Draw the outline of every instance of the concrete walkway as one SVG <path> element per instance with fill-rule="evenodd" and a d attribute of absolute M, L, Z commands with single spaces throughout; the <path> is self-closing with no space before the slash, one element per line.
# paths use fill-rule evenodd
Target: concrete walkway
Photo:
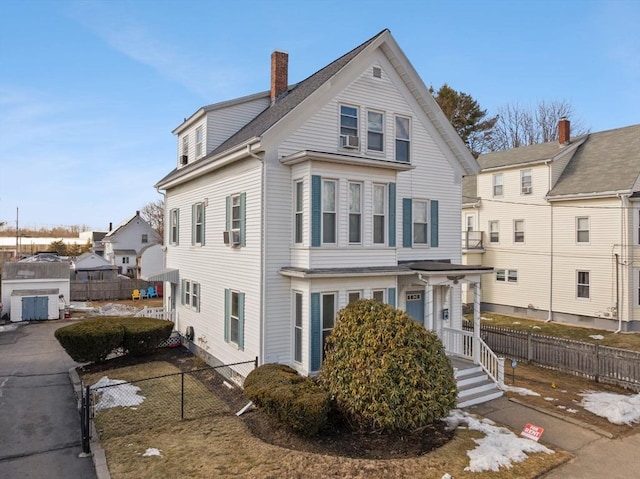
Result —
<path fill-rule="evenodd" d="M 527 422 L 545 428 L 540 442 L 552 448 L 557 447 L 570 452 L 577 457 L 543 476 L 546 479 L 568 479 L 572 478 L 589 479 L 603 478 L 612 479 L 627 479 L 640 476 L 640 433 L 620 439 L 610 439 L 605 432 L 591 429 L 585 424 L 579 425 L 502 397 L 486 403 L 468 408 L 467 411 L 506 425 L 519 432 Z"/>
<path fill-rule="evenodd" d="M 0 326 L 0 477 L 6 478 L 61 479 L 95 479 L 96 473 L 91 457 L 80 458 L 81 448 L 81 432 L 76 400 L 69 379 L 69 369 L 77 365 L 65 352 L 54 337 L 54 330 L 71 322 L 65 321 L 30 322 Z"/>

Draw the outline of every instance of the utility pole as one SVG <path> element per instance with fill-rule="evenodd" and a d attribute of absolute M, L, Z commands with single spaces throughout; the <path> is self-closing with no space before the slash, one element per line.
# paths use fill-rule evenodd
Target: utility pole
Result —
<path fill-rule="evenodd" d="M 16 258 L 15 256 L 16 262 L 19 258 L 19 209 L 20 208 L 16 207 Z"/>

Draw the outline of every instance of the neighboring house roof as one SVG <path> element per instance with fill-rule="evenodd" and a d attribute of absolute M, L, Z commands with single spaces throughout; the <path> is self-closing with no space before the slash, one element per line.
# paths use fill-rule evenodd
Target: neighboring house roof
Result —
<path fill-rule="evenodd" d="M 551 197 L 569 195 L 614 192 L 631 192 L 640 175 L 640 124 L 621 128 L 590 134 L 587 141 L 579 147 L 553 188 L 547 196 Z"/>
<path fill-rule="evenodd" d="M 102 241 L 102 239 L 106 236 L 107 232 L 96 232 L 95 230 L 92 234 L 92 241 L 95 242 L 93 243 Z"/>
<path fill-rule="evenodd" d="M 477 172 L 477 163 L 431 96 L 406 57 L 395 43 L 388 28 L 373 37 L 299 83 L 289 87 L 288 91 L 279 98 L 238 131 L 211 152 L 201 159 L 183 168 L 176 168 L 155 184 L 156 187 L 172 179 L 186 175 L 203 164 L 203 160 L 209 159 L 248 142 L 252 139 L 257 139 L 302 103 L 322 86 L 328 82 L 369 46 L 376 43 L 376 49 L 384 41 L 388 42 L 384 50 L 387 55 L 395 56 L 392 62 L 399 69 L 404 80 L 411 84 L 410 89 L 414 95 L 421 98 L 419 102 L 467 174 Z M 206 108 L 212 109 L 213 104 Z"/>
<path fill-rule="evenodd" d="M 138 210 L 131 218 L 126 219 L 122 222 L 114 229 L 105 234 L 102 241 L 109 241 L 129 224 L 135 220 L 139 220 L 143 222 L 151 229 L 151 226 L 141 216 Z"/>

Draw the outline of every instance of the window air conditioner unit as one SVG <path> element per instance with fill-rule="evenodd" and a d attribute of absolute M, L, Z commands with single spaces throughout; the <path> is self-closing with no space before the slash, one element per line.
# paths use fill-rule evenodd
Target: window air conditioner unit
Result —
<path fill-rule="evenodd" d="M 525 194 L 531 194 L 532 192 L 532 187 L 528 186 L 526 187 L 522 187 L 522 193 Z"/>
<path fill-rule="evenodd" d="M 357 136 L 347 135 L 341 135 L 340 140 L 341 138 L 341 147 L 345 148 L 354 149 L 358 148 L 359 146 L 359 139 Z"/>
<path fill-rule="evenodd" d="M 186 165 L 188 162 L 188 155 L 181 155 L 180 160 L 180 164 L 182 165 Z"/>
<path fill-rule="evenodd" d="M 236 246 L 240 244 L 240 232 L 236 230 L 233 230 L 229 231 L 224 231 L 223 234 L 223 241 L 225 245 L 234 246 Z"/>

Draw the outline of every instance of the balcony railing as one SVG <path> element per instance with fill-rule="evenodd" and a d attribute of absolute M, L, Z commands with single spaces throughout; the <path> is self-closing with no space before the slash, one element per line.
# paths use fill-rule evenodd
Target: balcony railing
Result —
<path fill-rule="evenodd" d="M 483 231 L 462 231 L 462 250 L 473 250 L 484 249 L 483 240 Z"/>

